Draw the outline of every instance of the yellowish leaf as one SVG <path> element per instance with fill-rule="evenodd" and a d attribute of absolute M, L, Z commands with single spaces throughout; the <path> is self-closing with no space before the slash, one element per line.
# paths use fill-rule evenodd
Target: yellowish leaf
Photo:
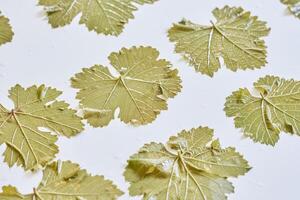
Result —
<path fill-rule="evenodd" d="M 239 89 L 238 91 L 233 92 L 231 96 L 227 97 L 224 110 L 225 110 L 227 116 L 234 117 L 234 120 L 236 128 L 242 128 L 245 136 L 249 137 L 256 142 L 259 142 L 265 144 L 275 145 L 279 138 L 279 134 L 281 131 L 293 134 L 300 135 L 300 82 L 292 79 L 288 80 L 274 76 L 265 76 L 254 83 L 254 92 L 246 88 Z"/>
<path fill-rule="evenodd" d="M 229 177 L 235 177 L 239 175 L 244 175 L 250 168 L 247 161 L 237 152 L 231 147 L 224 149 L 221 148 L 218 140 L 213 140 L 213 130 L 206 127 L 200 127 L 189 131 L 184 130 L 176 136 L 171 137 L 165 145 L 160 143 L 152 143 L 144 145 L 137 154 L 130 157 L 124 174 L 125 178 L 130 184 L 129 191 L 131 196 L 143 195 L 143 199 L 170 200 L 180 199 L 191 200 L 226 200 L 228 194 L 233 192 L 233 185 L 226 179 Z"/>
<path fill-rule="evenodd" d="M 117 77 L 113 76 L 110 72 L 108 68 L 100 65 L 96 65 L 90 68 L 85 68 L 82 72 L 77 74 L 71 79 L 72 87 L 79 89 L 77 96 L 83 109 L 85 119 L 94 127 L 105 126 L 113 119 L 117 108 L 120 108 L 119 117 L 123 122 L 137 125 L 141 125 L 149 123 L 155 120 L 156 116 L 163 110 L 167 110 L 167 100 L 175 96 L 181 89 L 181 80 L 177 74 L 177 70 L 172 70 L 170 62 L 162 59 L 158 59 L 159 55 L 158 51 L 150 47 L 134 47 L 130 49 L 123 48 L 119 53 L 112 53 L 109 57 L 111 64 L 118 73 Z"/>
<path fill-rule="evenodd" d="M 53 28 L 64 26 L 71 23 L 77 15 L 81 14 L 80 24 L 85 24 L 88 29 L 107 35 L 119 35 L 123 30 L 125 25 L 129 20 L 134 18 L 133 12 L 137 10 L 136 3 L 141 5 L 146 4 L 151 4 L 158 0 L 39 0 L 39 5 L 44 7 L 48 17 L 48 21 Z"/>
<path fill-rule="evenodd" d="M 213 14 L 217 20 L 209 25 L 199 25 L 185 19 L 175 25 L 169 30 L 168 34 L 170 41 L 175 42 L 175 52 L 183 54 L 184 59 L 188 61 L 190 65 L 194 67 L 196 71 L 212 77 L 214 74 L 221 66 L 220 58 L 223 58 L 225 64 L 231 71 L 260 68 L 266 64 L 266 47 L 264 42 L 261 38 L 269 34 L 270 29 L 266 27 L 266 22 L 261 21 L 255 16 L 251 16 L 250 12 L 245 11 L 240 7 L 232 7 L 226 6 L 221 9 L 217 8 L 213 10 Z"/>
<path fill-rule="evenodd" d="M 123 194 L 111 181 L 105 180 L 103 176 L 93 176 L 89 174 L 84 170 L 80 169 L 79 165 L 72 163 L 69 161 L 60 162 L 54 162 L 46 167 L 43 173 L 43 178 L 41 182 L 38 187 L 33 189 L 33 194 L 23 195 L 18 192 L 17 189 L 11 186 L 4 186 L 3 191 L 0 195 L 0 200 L 51 200 L 55 199 L 68 200 L 115 200 Z"/>
<path fill-rule="evenodd" d="M 76 116 L 74 110 L 70 109 L 68 104 L 63 101 L 56 100 L 57 97 L 61 95 L 61 92 L 49 87 L 42 85 L 38 87 L 34 86 L 25 89 L 18 84 L 9 91 L 9 98 L 14 102 L 14 109 L 8 109 L 0 104 L 0 143 L 5 143 L 7 147 L 4 153 L 5 161 L 9 166 L 13 166 L 14 164 L 21 165 L 27 170 L 34 170 L 41 166 L 44 166 L 55 157 L 55 155 L 58 151 L 58 147 L 54 144 L 57 140 L 57 136 L 52 133 L 69 137 L 76 135 L 83 130 L 83 125 L 80 117 Z"/>
<path fill-rule="evenodd" d="M 1 11 L 0 13 L 0 45 L 4 44 L 8 42 L 11 42 L 14 34 L 12 30 L 12 28 L 10 24 L 9 23 L 9 19 L 2 15 L 1 16 Z"/>

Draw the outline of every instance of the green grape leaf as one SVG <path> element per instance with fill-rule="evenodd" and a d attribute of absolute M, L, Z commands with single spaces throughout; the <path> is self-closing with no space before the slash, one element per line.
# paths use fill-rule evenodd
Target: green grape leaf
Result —
<path fill-rule="evenodd" d="M 75 135 L 83 130 L 83 125 L 80 117 L 76 116 L 74 110 L 70 109 L 68 104 L 63 101 L 56 100 L 57 97 L 61 95 L 61 92 L 53 88 L 42 85 L 38 87 L 34 86 L 25 89 L 19 85 L 15 85 L 9 92 L 9 98 L 13 101 L 14 107 L 11 111 L 0 104 L 0 144 L 5 143 L 7 147 L 4 153 L 5 160 L 11 168 L 14 164 L 21 165 L 27 170 L 34 170 L 45 165 L 54 158 L 56 153 L 58 152 L 58 147 L 54 144 L 57 140 L 57 136 L 50 133 L 54 133 L 70 137 Z"/>
<path fill-rule="evenodd" d="M 126 168 L 124 174 L 126 181 L 130 182 L 129 192 L 131 196 L 143 195 L 143 199 L 170 200 L 180 199 L 193 200 L 223 200 L 227 199 L 227 194 L 232 193 L 234 188 L 227 178 L 243 175 L 250 170 L 248 163 L 233 147 L 222 149 L 218 140 L 213 140 L 213 130 L 206 127 L 200 127 L 189 131 L 184 130 L 176 136 L 170 138 L 166 145 L 159 143 L 152 143 L 144 145 L 137 154 L 130 157 Z"/>
<path fill-rule="evenodd" d="M 109 57 L 110 62 L 113 67 L 118 73 L 118 77 L 113 76 L 110 72 L 108 68 L 101 65 L 96 65 L 90 68 L 85 68 L 71 79 L 72 87 L 79 89 L 77 97 L 80 101 L 84 116 L 88 123 L 95 127 L 102 127 L 108 125 L 114 117 L 117 108 L 120 108 L 119 117 L 123 122 L 135 125 L 142 125 L 153 122 L 161 110 L 167 110 L 167 100 L 175 96 L 181 89 L 181 81 L 179 76 L 177 75 L 178 71 L 171 69 L 172 65 L 167 61 L 162 59 L 158 59 L 159 53 L 156 49 L 149 47 L 133 47 L 129 49 L 123 48 L 119 53 L 112 53 Z"/>
<path fill-rule="evenodd" d="M 224 109 L 228 117 L 234 117 L 235 127 L 238 128 L 242 128 L 245 136 L 249 137 L 256 142 L 259 142 L 263 144 L 274 145 L 278 141 L 280 132 L 282 131 L 287 133 L 300 135 L 300 81 L 288 80 L 274 76 L 265 76 L 264 78 L 260 78 L 254 85 L 254 90 L 252 93 L 246 88 L 240 89 L 232 93 L 232 95 L 227 98 Z"/>
<path fill-rule="evenodd" d="M 298 18 L 300 18 L 300 0 L 281 0 L 281 3 L 285 4 L 286 6 L 287 4 L 288 9 L 292 14 Z"/>
<path fill-rule="evenodd" d="M 245 11 L 240 7 L 230 7 L 226 6 L 221 9 L 217 8 L 213 10 L 213 14 L 217 20 L 217 22 L 211 22 L 211 25 L 199 25 L 184 19 L 169 29 L 168 36 L 171 42 L 175 42 L 175 52 L 182 54 L 184 59 L 199 72 L 212 77 L 217 70 L 221 67 L 220 58 L 223 58 L 225 65 L 232 71 L 260 68 L 266 64 L 266 48 L 265 43 L 261 38 L 268 35 L 270 29 L 266 27 L 266 22 L 261 21 L 255 16 L 251 16 L 250 12 Z"/>
<path fill-rule="evenodd" d="M 0 13 L 0 45 L 4 44 L 8 42 L 11 42 L 14 34 L 12 30 L 12 28 L 10 24 L 9 23 L 9 19 L 2 15 L 1 16 L 1 11 Z"/>
<path fill-rule="evenodd" d="M 119 35 L 123 30 L 125 25 L 129 20 L 134 18 L 133 13 L 137 8 L 134 3 L 142 5 L 145 4 L 151 4 L 158 0 L 39 0 L 39 5 L 44 7 L 48 17 L 48 21 L 53 28 L 61 27 L 71 23 L 75 17 L 81 13 L 80 24 L 85 24 L 89 31 L 93 30 L 97 32 L 98 34 L 102 33 L 106 35 Z"/>
<path fill-rule="evenodd" d="M 111 181 L 105 180 L 103 176 L 92 176 L 84 170 L 80 169 L 79 165 L 66 161 L 62 162 L 58 161 L 59 162 L 54 162 L 47 166 L 43 172 L 43 177 L 41 182 L 38 187 L 33 189 L 33 193 L 31 194 L 23 195 L 18 192 L 17 189 L 11 186 L 4 186 L 3 191 L 0 195 L 1 200 L 45 200 L 61 199 L 66 200 L 114 200 L 123 194 Z"/>

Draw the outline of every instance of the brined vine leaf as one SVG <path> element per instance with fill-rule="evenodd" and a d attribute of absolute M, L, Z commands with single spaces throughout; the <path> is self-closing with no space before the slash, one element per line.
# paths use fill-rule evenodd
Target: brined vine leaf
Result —
<path fill-rule="evenodd" d="M 8 42 L 11 42 L 14 34 L 12 30 L 12 28 L 9 22 L 9 19 L 2 15 L 0 11 L 0 45 L 4 44 Z"/>
<path fill-rule="evenodd" d="M 176 24 L 168 31 L 168 35 L 171 42 L 175 42 L 175 52 L 182 54 L 184 58 L 190 65 L 194 67 L 196 71 L 212 77 L 214 74 L 221 67 L 220 58 L 223 58 L 225 66 L 233 71 L 259 68 L 266 65 L 266 48 L 265 43 L 261 38 L 268 35 L 270 29 L 266 26 L 266 22 L 261 21 L 255 16 L 251 16 L 250 12 L 244 10 L 240 7 L 232 7 L 226 6 L 221 9 L 217 8 L 213 10 L 213 14 L 217 20 L 209 25 L 199 25 L 184 19 L 180 22 Z"/>
<path fill-rule="evenodd" d="M 151 4 L 158 0 L 39 0 L 39 5 L 44 7 L 47 14 L 48 21 L 53 28 L 61 27 L 71 23 L 77 15 L 81 14 L 80 22 L 79 23 L 84 25 L 90 30 L 107 35 L 119 35 L 123 31 L 125 24 L 127 24 L 129 20 L 134 18 L 133 12 L 137 10 L 136 4 Z"/>
<path fill-rule="evenodd" d="M 12 186 L 4 186 L 0 195 L 0 200 L 51 200 L 55 199 L 68 200 L 114 200 L 123 194 L 111 181 L 105 180 L 103 176 L 92 176 L 85 170 L 80 169 L 79 165 L 66 161 L 62 162 L 58 161 L 59 162 L 54 162 L 47 166 L 43 172 L 43 176 L 42 180 L 37 188 L 35 188 L 31 194 L 24 195 L 18 192 L 16 188 Z"/>
<path fill-rule="evenodd" d="M 227 116 L 234 117 L 235 127 L 238 128 L 242 128 L 245 136 L 249 137 L 256 142 L 259 142 L 263 144 L 274 145 L 278 141 L 280 132 L 284 132 L 292 134 L 300 135 L 300 82 L 292 79 L 288 80 L 274 76 L 265 76 L 254 83 L 254 92 L 251 93 L 249 89 L 245 88 L 240 89 L 237 91 L 233 92 L 231 96 L 227 97 L 224 110 L 225 110 Z"/>
<path fill-rule="evenodd" d="M 15 164 L 23 166 L 27 170 L 34 170 L 41 166 L 44 166 L 56 156 L 54 155 L 58 152 L 58 148 L 55 144 L 57 137 L 54 133 L 68 137 L 74 136 L 83 130 L 83 125 L 80 117 L 76 116 L 74 110 L 70 109 L 68 104 L 63 101 L 58 101 L 56 98 L 61 95 L 61 92 L 53 88 L 42 85 L 38 87 L 34 86 L 25 89 L 19 85 L 15 85 L 9 92 L 9 97 L 12 101 L 14 105 L 14 109 L 8 109 L 0 104 L 0 144 L 6 143 L 6 149 L 4 153 L 5 162 L 11 167 Z"/>
<path fill-rule="evenodd" d="M 298 18 L 300 18 L 300 0 L 281 0 L 281 3 L 285 4 L 286 6 L 287 4 L 288 9 L 292 14 Z"/>
<path fill-rule="evenodd" d="M 177 95 L 181 88 L 181 81 L 179 76 L 177 75 L 178 71 L 171 69 L 172 65 L 167 61 L 163 59 L 158 59 L 159 53 L 156 49 L 149 47 L 133 47 L 129 49 L 123 48 L 119 53 L 112 53 L 109 57 L 110 62 L 114 69 L 118 72 L 117 78 L 111 74 L 108 68 L 101 65 L 96 65 L 90 68 L 85 68 L 71 79 L 72 87 L 79 89 L 77 97 L 80 101 L 80 106 L 83 110 L 84 118 L 87 119 L 88 123 L 95 127 L 107 126 L 114 117 L 117 108 L 120 109 L 118 117 L 124 122 L 136 125 L 142 125 L 147 124 L 155 120 L 156 116 L 163 110 L 167 110 L 167 100 Z"/>
<path fill-rule="evenodd" d="M 236 177 L 244 174 L 250 170 L 248 163 L 234 148 L 230 147 L 223 149 L 220 145 L 219 141 L 213 139 L 213 130 L 206 127 L 200 127 L 189 131 L 184 130 L 176 136 L 171 137 L 165 145 L 160 143 L 152 143 L 144 145 L 137 154 L 130 157 L 124 174 L 126 181 L 130 182 L 129 192 L 131 196 L 138 196 L 142 195 L 144 200 L 148 199 L 165 200 L 175 200 L 179 199 L 194 200 L 223 200 L 227 199 L 227 194 L 232 193 L 234 189 L 232 184 L 228 181 L 227 177 Z"/>

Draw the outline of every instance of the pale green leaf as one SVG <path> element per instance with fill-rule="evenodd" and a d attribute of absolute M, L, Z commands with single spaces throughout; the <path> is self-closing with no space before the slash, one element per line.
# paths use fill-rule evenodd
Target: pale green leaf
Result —
<path fill-rule="evenodd" d="M 111 74 L 108 68 L 101 65 L 96 65 L 90 68 L 84 68 L 82 72 L 77 74 L 71 80 L 73 87 L 81 90 L 77 93 L 77 99 L 79 99 L 81 107 L 83 108 L 84 118 L 88 120 L 88 123 L 95 127 L 104 126 L 110 123 L 114 116 L 117 108 L 121 109 L 118 116 L 123 122 L 138 125 L 142 125 L 152 122 L 161 111 L 167 109 L 167 100 L 177 94 L 181 89 L 181 81 L 176 70 L 171 69 L 172 65 L 167 61 L 162 59 L 158 59 L 159 55 L 158 51 L 150 47 L 134 47 L 130 49 L 123 48 L 119 53 L 112 53 L 109 57 L 111 64 L 119 75 L 116 77 Z"/>
<path fill-rule="evenodd" d="M 288 8 L 291 13 L 298 18 L 300 18 L 300 0 L 281 0 L 282 3 L 286 5 L 287 5 Z"/>
<path fill-rule="evenodd" d="M 199 25 L 184 19 L 180 22 L 176 24 L 169 30 L 168 34 L 170 41 L 175 42 L 175 52 L 182 54 L 184 58 L 190 65 L 194 67 L 197 72 L 211 76 L 221 67 L 220 58 L 222 58 L 226 67 L 233 71 L 259 68 L 266 65 L 266 47 L 264 42 L 261 38 L 268 35 L 270 29 L 266 27 L 266 22 L 261 21 L 255 16 L 251 16 L 250 12 L 245 11 L 240 7 L 230 7 L 226 6 L 221 9 L 217 8 L 213 10 L 213 14 L 217 20 L 209 25 Z"/>
<path fill-rule="evenodd" d="M 25 89 L 18 84 L 9 91 L 9 98 L 14 102 L 14 109 L 7 109 L 0 104 L 0 143 L 5 143 L 7 147 L 4 153 L 5 161 L 9 166 L 13 166 L 14 164 L 21 165 L 27 170 L 33 170 L 41 166 L 44 166 L 55 157 L 55 155 L 58 151 L 58 147 L 54 144 L 57 140 L 57 136 L 50 133 L 53 133 L 70 137 L 75 135 L 83 130 L 83 125 L 80 117 L 76 116 L 74 110 L 70 109 L 68 104 L 63 101 L 56 100 L 57 97 L 61 95 L 61 92 L 49 87 L 42 85 L 38 87 L 34 86 Z"/>
<path fill-rule="evenodd" d="M 8 42 L 11 42 L 14 34 L 12 30 L 12 28 L 10 24 L 9 23 L 9 19 L 2 15 L 1 16 L 1 11 L 0 13 L 0 45 L 4 44 Z"/>
<path fill-rule="evenodd" d="M 300 135 L 300 81 L 288 80 L 273 76 L 265 76 L 264 78 L 260 78 L 254 85 L 254 91 L 250 92 L 251 90 L 244 88 L 234 92 L 231 96 L 227 97 L 224 110 L 225 110 L 227 116 L 234 117 L 234 120 L 236 128 L 242 128 L 244 135 L 252 139 L 256 142 L 267 144 L 275 145 L 279 138 L 279 134 L 281 131 L 293 134 Z"/>
<path fill-rule="evenodd" d="M 62 162 L 58 161 L 51 164 L 47 166 L 43 173 L 43 178 L 41 182 L 38 187 L 34 189 L 32 194 L 24 195 L 20 194 L 14 187 L 9 186 L 5 186 L 2 193 L 0 193 L 0 199 L 9 200 L 51 200 L 55 199 L 68 200 L 114 200 L 123 194 L 111 181 L 105 180 L 103 176 L 92 176 L 85 171 L 87 170 L 81 170 L 79 165 L 72 163 L 69 161 Z"/>
<path fill-rule="evenodd" d="M 141 148 L 138 153 L 130 157 L 124 174 L 125 178 L 130 184 L 129 192 L 131 196 L 143 195 L 144 200 L 152 199 L 161 200 L 175 200 L 179 199 L 192 200 L 226 200 L 228 194 L 233 192 L 233 185 L 226 179 L 229 177 L 236 177 L 240 175 L 244 175 L 250 168 L 247 162 L 235 149 L 230 147 L 225 149 L 221 148 L 218 140 L 213 140 L 213 130 L 205 127 L 201 127 L 188 131 L 183 131 L 176 136 L 171 137 L 166 145 L 159 143 L 150 143 Z"/>
<path fill-rule="evenodd" d="M 125 25 L 129 20 L 134 18 L 133 13 L 137 8 L 134 4 L 151 4 L 158 0 L 39 0 L 39 5 L 44 7 L 48 17 L 48 21 L 53 28 L 64 26 L 71 23 L 77 15 L 81 14 L 80 24 L 85 24 L 89 30 L 95 31 L 99 34 L 100 33 L 107 35 L 119 35 L 123 30 Z"/>

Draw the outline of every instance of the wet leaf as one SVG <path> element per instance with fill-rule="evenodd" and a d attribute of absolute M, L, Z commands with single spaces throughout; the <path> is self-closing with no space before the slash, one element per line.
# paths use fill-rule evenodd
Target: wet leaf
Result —
<path fill-rule="evenodd" d="M 260 68 L 266 64 L 266 48 L 265 43 L 261 38 L 268 35 L 270 29 L 266 27 L 266 22 L 261 21 L 255 16 L 251 16 L 250 12 L 245 11 L 240 7 L 232 7 L 226 6 L 221 9 L 217 8 L 213 10 L 213 14 L 217 20 L 209 25 L 199 25 L 185 19 L 175 25 L 169 30 L 168 34 L 170 41 L 175 42 L 175 52 L 182 54 L 184 58 L 197 71 L 212 77 L 216 71 L 220 68 L 220 57 L 224 60 L 225 65 L 232 71 Z"/>
<path fill-rule="evenodd" d="M 48 17 L 48 21 L 53 28 L 61 27 L 71 23 L 77 15 L 81 14 L 80 20 L 79 24 L 84 24 L 90 30 L 107 35 L 119 35 L 123 31 L 125 24 L 127 24 L 129 20 L 134 18 L 133 12 L 137 10 L 136 4 L 151 4 L 158 0 L 39 0 L 39 5 L 44 7 Z"/>
<path fill-rule="evenodd" d="M 24 195 L 20 194 L 15 187 L 9 186 L 4 186 L 3 191 L 0 195 L 0 200 L 51 200 L 55 199 L 72 200 L 114 200 L 123 194 L 111 181 L 105 180 L 103 176 L 93 176 L 89 174 L 84 170 L 80 169 L 79 165 L 72 163 L 69 161 L 62 162 L 58 161 L 60 162 L 55 162 L 47 166 L 43 173 L 43 178 L 41 182 L 38 187 L 34 189 L 32 194 Z"/>
<path fill-rule="evenodd" d="M 226 179 L 229 177 L 236 177 L 240 175 L 244 175 L 250 168 L 246 160 L 232 147 L 222 149 L 219 144 L 218 140 L 213 140 L 213 130 L 206 127 L 201 127 L 188 131 L 184 130 L 176 136 L 171 137 L 165 145 L 160 143 L 152 143 L 144 145 L 137 154 L 130 157 L 124 174 L 126 181 L 130 182 L 129 192 L 131 196 L 143 195 L 143 199 L 170 200 L 180 199 L 193 200 L 226 200 L 228 194 L 233 192 L 233 185 Z"/>
<path fill-rule="evenodd" d="M 172 65 L 167 61 L 159 58 L 159 52 L 153 48 L 149 47 L 134 47 L 130 49 L 123 48 L 119 53 L 112 53 L 109 57 L 112 67 L 120 74 L 116 77 L 111 74 L 108 68 L 101 65 L 96 65 L 90 68 L 84 68 L 81 73 L 76 74 L 71 80 L 73 87 L 79 89 L 77 96 L 83 109 L 84 118 L 88 120 L 88 123 L 95 127 L 107 126 L 114 117 L 117 108 L 121 109 L 118 116 L 123 122 L 135 125 L 142 125 L 147 124 L 155 120 L 156 116 L 163 110 L 167 110 L 167 100 L 175 96 L 181 89 L 181 81 L 176 70 L 171 69 Z"/>
<path fill-rule="evenodd" d="M 11 42 L 14 34 L 12 30 L 12 28 L 10 24 L 9 23 L 9 19 L 2 15 L 0 11 L 0 45 L 4 44 L 8 42 Z"/>
<path fill-rule="evenodd" d="M 292 79 L 288 80 L 274 76 L 265 76 L 254 83 L 254 92 L 251 93 L 246 87 L 233 92 L 231 96 L 227 97 L 224 109 L 228 117 L 234 117 L 234 120 L 236 128 L 242 128 L 245 136 L 249 137 L 256 142 L 259 142 L 263 144 L 275 145 L 279 138 L 279 133 L 283 131 L 288 133 L 300 135 L 300 82 Z"/>
<path fill-rule="evenodd" d="M 19 85 L 15 85 L 9 92 L 9 98 L 13 101 L 14 107 L 11 111 L 0 104 L 0 143 L 5 143 L 7 147 L 4 153 L 4 159 L 11 168 L 14 164 L 21 165 L 27 170 L 34 170 L 41 166 L 44 166 L 55 157 L 55 155 L 58 151 L 58 147 L 54 144 L 57 140 L 57 135 L 63 135 L 69 137 L 76 135 L 83 130 L 83 125 L 80 117 L 76 116 L 74 110 L 70 109 L 68 104 L 63 101 L 56 100 L 57 97 L 61 95 L 61 92 L 49 87 L 42 85 L 38 87 L 34 86 L 25 89 Z"/>

